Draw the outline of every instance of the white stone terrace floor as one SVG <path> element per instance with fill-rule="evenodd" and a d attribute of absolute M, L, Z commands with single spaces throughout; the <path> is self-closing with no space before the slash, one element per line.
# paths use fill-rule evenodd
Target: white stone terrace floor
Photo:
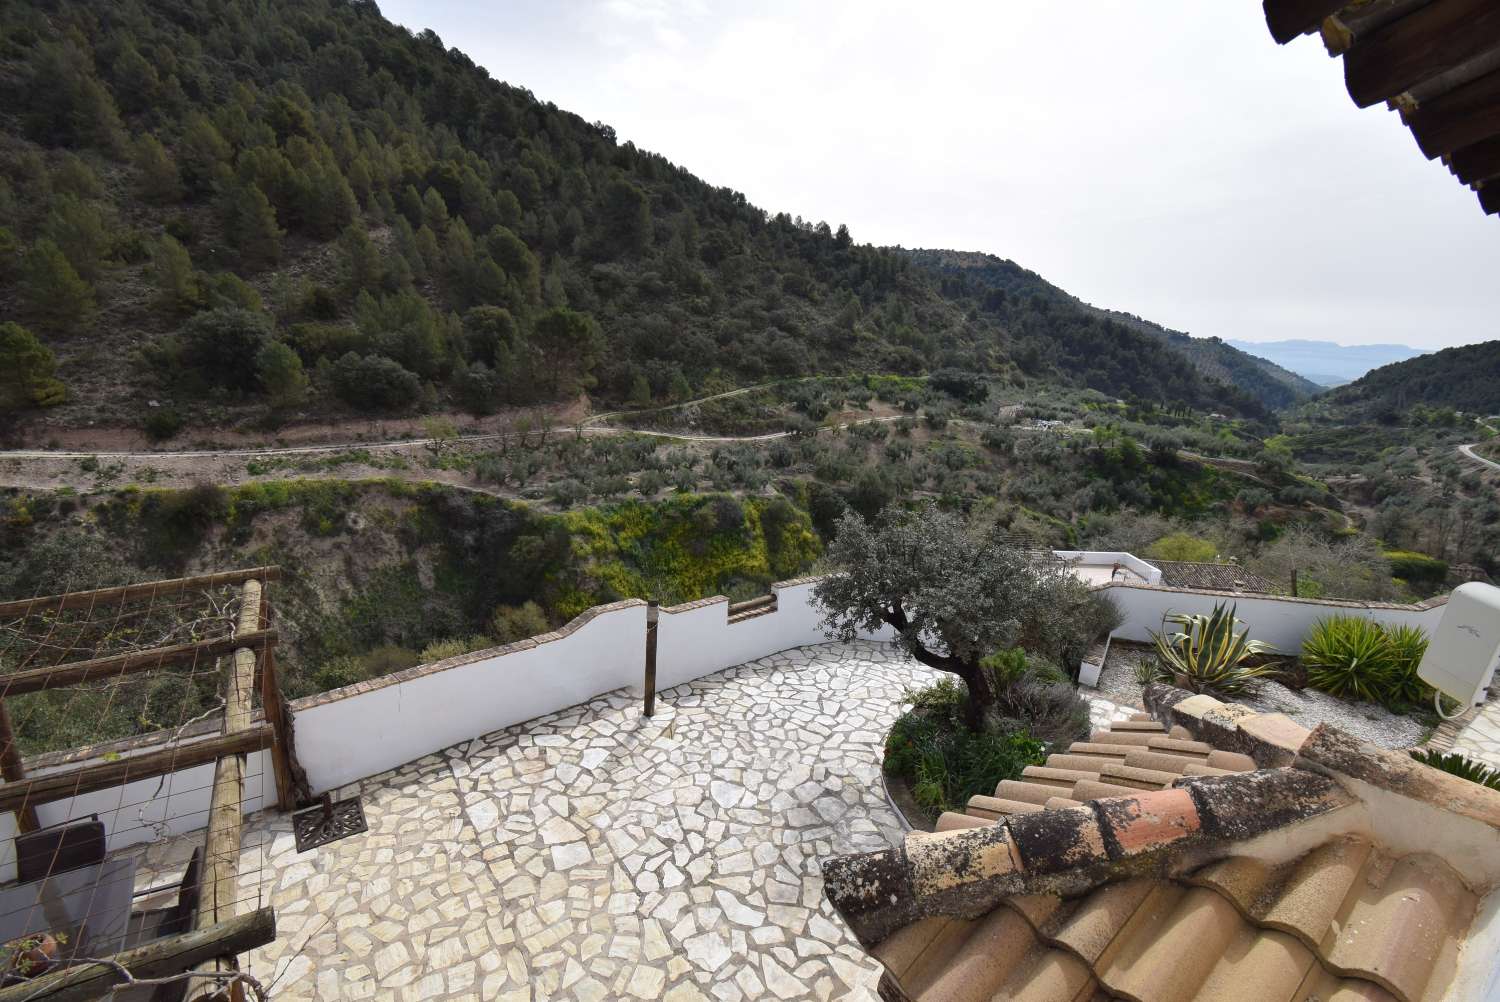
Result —
<path fill-rule="evenodd" d="M 1500 699 L 1491 699 L 1458 734 L 1453 745 L 1453 750 L 1500 770 Z"/>
<path fill-rule="evenodd" d="M 258 895 L 276 906 L 279 940 L 249 957 L 249 969 L 280 999 L 562 1000 L 874 1000 L 878 973 L 821 895 L 820 860 L 834 854 L 881 848 L 899 839 L 902 829 L 884 794 L 879 768 L 885 731 L 900 711 L 903 691 L 937 676 L 882 644 L 828 644 L 786 651 L 661 693 L 655 718 L 643 718 L 638 699 L 622 691 L 457 746 L 358 783 L 370 831 L 300 855 L 295 852 L 288 817 L 268 811 L 247 821 L 244 887 L 247 908 Z M 142 887 L 174 878 L 199 837 L 140 847 Z M 1131 712 L 1096 700 L 1096 724 Z"/>

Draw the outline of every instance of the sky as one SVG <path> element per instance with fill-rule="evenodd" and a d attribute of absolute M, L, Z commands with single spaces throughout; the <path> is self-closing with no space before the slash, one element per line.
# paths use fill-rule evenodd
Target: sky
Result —
<path fill-rule="evenodd" d="M 857 242 L 984 251 L 1012 259 L 1081 298 L 1194 334 L 1255 341 L 1308 338 L 1351 344 L 1402 343 L 1428 349 L 1500 338 L 1500 225 L 1440 163 L 1427 162 L 1393 111 L 1355 108 L 1343 86 L 1342 68 L 1313 36 L 1279 47 L 1270 38 L 1256 0 L 1079 0 L 1075 3 L 840 0 L 491 0 L 382 0 L 383 14 L 415 31 L 430 28 L 492 73 L 674 161 L 708 182 L 740 190 L 758 207 L 849 226 Z"/>

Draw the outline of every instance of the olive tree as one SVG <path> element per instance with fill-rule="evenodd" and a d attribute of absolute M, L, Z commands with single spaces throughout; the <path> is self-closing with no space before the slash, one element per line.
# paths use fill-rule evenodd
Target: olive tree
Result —
<path fill-rule="evenodd" d="M 848 643 L 860 633 L 888 626 L 896 631 L 895 642 L 921 664 L 959 676 L 968 688 L 967 724 L 982 729 L 1000 701 L 993 673 L 980 663 L 991 654 L 1017 646 L 1053 616 L 1053 609 L 1074 608 L 1079 584 L 1060 562 L 1006 544 L 996 533 L 975 534 L 960 517 L 929 506 L 910 512 L 889 508 L 874 526 L 853 512 L 842 517 L 827 555 L 836 570 L 813 589 L 822 613 L 825 632 Z"/>

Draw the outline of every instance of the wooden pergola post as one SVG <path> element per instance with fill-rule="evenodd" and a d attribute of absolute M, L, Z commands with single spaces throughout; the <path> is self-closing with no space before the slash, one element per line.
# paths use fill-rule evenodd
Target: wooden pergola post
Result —
<path fill-rule="evenodd" d="M 297 803 L 297 781 L 293 771 L 294 754 L 289 712 L 284 704 L 277 674 L 274 647 L 265 647 L 261 656 L 260 688 L 263 715 L 276 736 L 271 751 L 279 809 L 285 812 L 293 810 Z M 268 630 L 271 612 L 269 602 L 263 594 L 256 627 L 260 630 Z"/>
<path fill-rule="evenodd" d="M 201 899 L 193 928 L 202 930 L 228 921 L 235 916 L 238 893 L 238 862 L 241 848 L 247 755 L 237 754 L 222 757 L 217 762 L 208 819 Z M 251 729 L 256 662 L 255 651 L 247 647 L 235 650 L 226 685 L 226 703 L 223 728 L 225 737 Z M 243 583 L 236 635 L 255 633 L 261 622 L 261 582 L 251 579 Z M 233 955 L 218 957 L 199 966 L 200 971 L 234 972 L 238 963 Z M 194 986 L 190 998 L 209 998 L 219 993 L 219 986 L 211 982 Z M 236 984 L 233 998 L 243 999 L 243 988 Z"/>

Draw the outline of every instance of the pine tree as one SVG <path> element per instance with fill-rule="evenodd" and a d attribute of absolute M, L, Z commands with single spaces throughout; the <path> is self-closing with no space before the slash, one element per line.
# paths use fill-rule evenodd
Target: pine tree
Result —
<path fill-rule="evenodd" d="M 238 253 L 242 262 L 251 267 L 261 267 L 276 263 L 280 256 L 282 231 L 278 226 L 275 212 L 266 196 L 254 183 L 235 186 L 227 195 L 223 208 L 224 224 L 227 241 Z"/>
<path fill-rule="evenodd" d="M 160 295 L 160 301 L 164 308 L 174 313 L 187 312 L 197 307 L 201 301 L 198 280 L 188 251 L 171 235 L 164 235 L 152 249 L 152 277 Z"/>
<path fill-rule="evenodd" d="M 155 204 L 170 204 L 180 200 L 184 192 L 177 166 L 168 151 L 155 136 L 147 134 L 138 139 L 134 149 L 134 163 L 138 172 L 137 188 L 142 198 Z"/>
<path fill-rule="evenodd" d="M 87 322 L 92 316 L 95 304 L 93 287 L 81 278 L 57 243 L 44 238 L 38 240 L 27 254 L 23 266 L 22 289 L 28 310 L 49 329 L 61 331 Z"/>
<path fill-rule="evenodd" d="M 299 357 L 290 347 L 280 341 L 268 341 L 258 352 L 255 359 L 257 376 L 274 409 L 279 410 L 294 406 L 305 397 L 309 381 Z"/>
<path fill-rule="evenodd" d="M 54 377 L 56 363 L 54 355 L 29 330 L 14 322 L 0 323 L 0 411 L 9 411 L 31 406 L 45 407 L 61 403 L 66 397 L 66 391 L 62 383 Z"/>

